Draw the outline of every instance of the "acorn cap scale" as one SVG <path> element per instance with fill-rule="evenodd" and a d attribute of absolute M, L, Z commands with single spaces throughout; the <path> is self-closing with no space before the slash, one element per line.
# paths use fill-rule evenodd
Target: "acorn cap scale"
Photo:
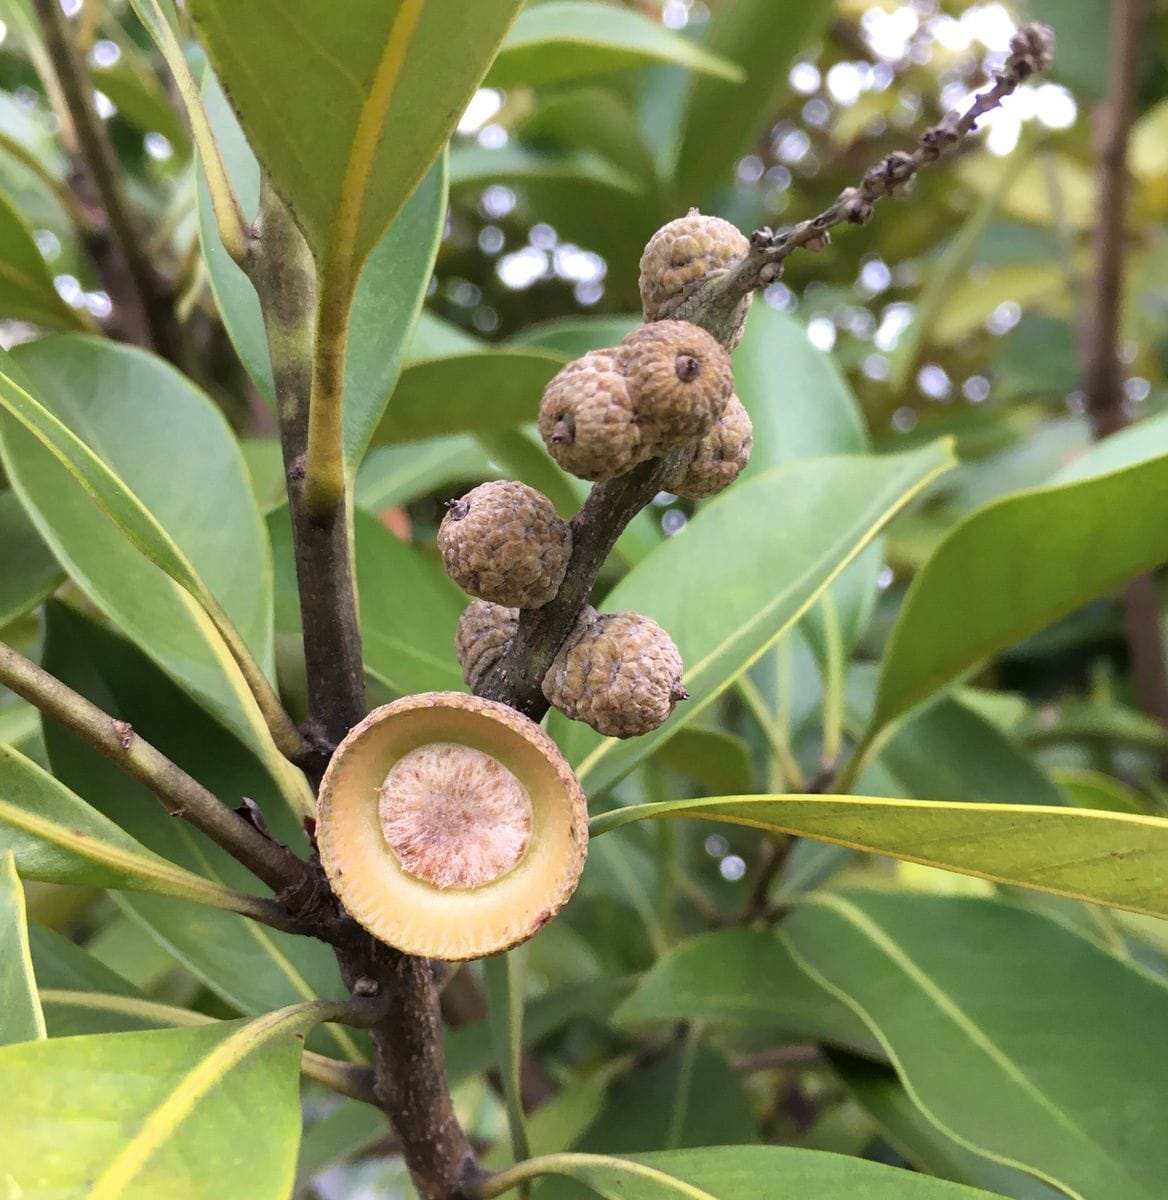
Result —
<path fill-rule="evenodd" d="M 579 878 L 587 848 L 587 810 L 580 785 L 557 747 L 537 725 L 506 705 L 458 693 L 428 693 L 407 697 L 373 711 L 342 741 L 324 774 L 318 804 L 317 838 L 322 864 L 337 896 L 353 918 L 382 941 L 414 955 L 453 961 L 497 953 L 530 937 L 567 902 Z"/>

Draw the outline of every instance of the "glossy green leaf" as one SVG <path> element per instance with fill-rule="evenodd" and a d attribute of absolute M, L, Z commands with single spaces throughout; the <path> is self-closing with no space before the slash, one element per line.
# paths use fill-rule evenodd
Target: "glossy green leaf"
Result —
<path fill-rule="evenodd" d="M 733 167 L 738 158 L 755 145 L 760 132 L 772 124 L 788 93 L 788 70 L 796 55 L 821 35 L 834 8 L 827 0 L 812 0 L 785 7 L 781 15 L 776 13 L 772 0 L 737 0 L 714 10 L 705 34 L 705 48 L 740 64 L 748 78 L 740 87 L 712 77 L 694 78 L 683 109 L 683 127 L 674 168 L 678 193 L 696 201 L 733 184 Z"/>
<path fill-rule="evenodd" d="M 403 371 L 387 409 L 371 439 L 375 444 L 403 442 L 445 434 L 513 429 L 536 419 L 543 389 L 567 359 L 539 349 L 490 350 L 411 362 Z"/>
<path fill-rule="evenodd" d="M 990 900 L 867 892 L 810 896 L 783 924 L 782 933 L 800 964 L 859 1013 L 885 1046 L 913 1100 L 942 1129 L 972 1149 L 1030 1172 L 1084 1200 L 1154 1200 L 1168 1174 L 1168 1145 L 1157 1131 L 1168 1067 L 1168 1047 L 1145 1033 L 1168 1020 L 1168 987 L 1121 962 L 1085 938 L 1032 912 Z"/>
<path fill-rule="evenodd" d="M 1063 802 L 1062 794 L 1047 775 L 1010 739 L 983 718 L 955 700 L 943 699 L 902 723 L 881 750 L 880 763 L 901 789 L 891 794 L 946 801 L 1027 804 L 1057 806 Z M 858 790 L 869 790 L 860 783 Z"/>
<path fill-rule="evenodd" d="M 344 385 L 344 433 L 346 464 L 355 470 L 396 383 L 431 276 L 446 210 L 446 160 L 444 154 L 432 167 L 411 198 L 374 247 L 358 281 L 350 321 Z M 270 399 L 274 395 L 271 366 L 260 306 L 251 282 L 221 246 L 204 179 L 200 178 L 198 193 L 200 234 L 211 287 L 229 336 L 253 380 Z M 250 220 L 258 208 L 259 167 L 217 80 L 208 72 L 203 91 L 205 105 L 229 175 Z"/>
<path fill-rule="evenodd" d="M 647 818 L 684 817 L 721 821 L 817 839 L 992 880 L 1156 916 L 1168 917 L 1168 818 L 1025 805 L 952 803 L 856 796 L 770 795 L 659 802 L 616 809 L 592 819 L 592 836 Z"/>
<path fill-rule="evenodd" d="M 912 1166 L 923 1172 L 973 1186 L 987 1188 L 1015 1200 L 1066 1200 L 1066 1193 L 1014 1168 L 980 1155 L 960 1144 L 937 1127 L 917 1108 L 891 1068 L 846 1053 L 832 1052 L 829 1057 L 832 1067 L 866 1111 L 878 1122 L 885 1138 Z"/>
<path fill-rule="evenodd" d="M 304 1032 L 323 1017 L 329 1006 L 311 1005 L 281 1010 L 252 1021 L 221 1021 L 205 1027 L 64 1038 L 0 1049 L 0 1115 L 8 1145 L 4 1169 L 10 1184 L 26 1196 L 83 1195 L 92 1199 L 245 1195 L 256 1200 L 285 1200 L 291 1190 L 300 1130 L 298 1069 Z M 263 1113 L 263 1137 L 241 1114 Z"/>
<path fill-rule="evenodd" d="M 948 446 L 936 444 L 908 454 L 881 458 L 841 457 L 793 464 L 734 487 L 703 508 L 680 536 L 670 539 L 637 565 L 603 602 L 605 611 L 631 609 L 653 617 L 669 630 L 686 664 L 685 685 L 691 696 L 658 731 L 624 742 L 601 738 L 586 727 L 555 717 L 551 726 L 589 791 L 598 791 L 613 782 L 695 716 L 798 619 L 847 564 L 919 489 L 951 464 Z M 785 513 L 785 526 L 781 538 L 764 514 Z"/>
<path fill-rule="evenodd" d="M 635 194 L 641 189 L 638 180 L 594 153 L 581 150 L 551 153 L 510 141 L 502 148 L 489 149 L 476 145 L 461 146 L 451 151 L 450 159 L 450 185 L 452 189 L 460 187 L 482 187 L 495 182 L 523 183 L 532 180 L 546 182 L 555 180 L 599 185 Z"/>
<path fill-rule="evenodd" d="M 209 881 L 159 857 L 88 804 L 36 764 L 8 746 L 0 745 L 0 853 L 13 852 L 20 877 L 34 880 L 146 891 L 193 900 L 200 904 L 242 912 L 255 910 L 254 897 Z"/>
<path fill-rule="evenodd" d="M 796 461 L 833 455 L 866 453 L 869 449 L 862 413 L 849 385 L 833 358 L 810 343 L 803 323 L 759 301 L 752 305 L 742 342 L 734 353 L 735 389 L 751 417 L 755 440 L 744 479 Z M 821 603 L 808 614 L 802 625 L 822 666 L 829 658 L 829 638 L 837 635 L 844 655 L 854 647 L 876 597 L 876 578 L 884 558 L 879 544 L 872 544 L 829 590 L 834 609 Z"/>
<path fill-rule="evenodd" d="M 87 322 L 61 298 L 55 287 L 52 274 L 34 239 L 22 213 L 7 195 L 0 191 L 0 245 L 4 248 L 0 263 L 0 315 L 27 321 L 50 328 L 74 329 L 87 327 Z"/>
<path fill-rule="evenodd" d="M 37 986 L 30 953 L 24 894 L 20 879 L 17 874 L 15 856 L 10 848 L 0 855 L 0 963 L 4 964 L 0 976 L 0 1046 L 42 1039 L 46 1036 L 45 1020 L 37 993 Z"/>
<path fill-rule="evenodd" d="M 796 1038 L 812 1039 L 855 1048 L 864 1054 L 881 1053 L 868 1031 L 851 1010 L 810 980 L 771 931 L 736 929 L 701 934 L 676 946 L 639 980 L 634 990 L 613 1013 L 612 1023 L 624 1026 L 695 1021 L 721 1026 L 774 1029 Z"/>
<path fill-rule="evenodd" d="M 742 73 L 735 64 L 676 34 L 635 11 L 612 4 L 599 4 L 585 0 L 547 0 L 522 12 L 504 40 L 487 80 L 488 85 L 507 88 L 519 85 L 539 85 L 609 73 L 653 62 L 669 62 L 736 83 L 742 81 Z"/>
<path fill-rule="evenodd" d="M 593 350 L 614 346 L 640 323 L 640 316 L 604 316 L 564 317 L 533 324 L 518 332 L 512 340 L 512 344 L 545 349 L 572 359 Z"/>
<path fill-rule="evenodd" d="M 15 382 L 0 374 L 0 453 L 15 487 L 38 530 L 72 578 L 94 604 L 144 649 L 171 677 L 291 781 L 291 771 L 277 751 L 245 679 L 207 612 L 218 605 L 260 667 L 269 670 L 272 659 L 272 572 L 270 550 L 238 446 L 222 416 L 209 399 L 163 362 L 139 350 L 78 335 L 64 335 L 19 347 Z M 23 378 L 36 388 L 37 400 L 19 383 Z"/>
<path fill-rule="evenodd" d="M 465 481 L 487 479 L 494 475 L 487 455 L 475 439 L 468 435 L 452 435 L 377 447 L 364 459 L 357 477 L 354 494 L 356 506 L 375 514 L 387 508 L 406 504 L 418 498 Z"/>
<path fill-rule="evenodd" d="M 858 1196 L 871 1200 L 1002 1200 L 994 1194 L 935 1179 L 885 1165 L 841 1155 L 789 1147 L 736 1145 L 632 1155 L 624 1158 L 595 1154 L 557 1154 L 535 1159 L 507 1173 L 510 1178 L 530 1178 L 554 1174 L 577 1180 L 608 1200 L 760 1200 L 854 1200 Z"/>
<path fill-rule="evenodd" d="M 321 271 L 351 272 L 351 284 L 368 254 L 435 162 L 521 5 L 521 0 L 477 0 L 471 7 L 456 0 L 353 0 L 340 10 L 329 0 L 299 0 L 290 6 L 267 2 L 241 8 L 230 0 L 193 0 L 190 9 L 199 36 L 257 155 L 304 232 Z"/>
<path fill-rule="evenodd" d="M 226 803 L 238 807 L 247 797 L 257 805 L 276 837 L 303 853 L 303 834 L 268 773 L 245 747 L 207 716 L 128 643 L 61 605 L 50 605 L 47 614 L 45 667 L 134 729 Z M 188 904 L 150 896 L 121 897 L 123 908 L 163 947 L 241 1013 L 259 1014 L 287 1004 L 344 995 L 331 950 L 321 942 L 275 930 L 235 914 L 197 909 Z M 148 791 L 53 723 L 45 728 L 46 743 L 54 772 L 109 819 L 153 851 L 218 884 L 245 890 L 259 887 L 249 871 L 187 824 L 168 815 Z M 363 1057 L 349 1030 L 329 1028 L 313 1035 L 319 1048 L 353 1061 Z"/>
<path fill-rule="evenodd" d="M 1168 413 L 1161 413 L 1127 427 L 1093 444 L 1054 474 L 1048 482 L 1052 484 L 1064 484 L 1094 477 L 1163 456 L 1168 455 Z"/>
<path fill-rule="evenodd" d="M 435 690 L 466 690 L 453 650 L 456 621 L 470 600 L 446 576 L 436 562 L 423 558 L 417 549 L 404 543 L 373 518 L 359 512 L 356 521 L 358 587 L 361 595 L 364 660 L 367 670 L 375 678 L 401 694 Z"/>
<path fill-rule="evenodd" d="M 745 739 L 719 729 L 698 728 L 691 725 L 681 730 L 659 749 L 655 761 L 681 773 L 712 794 L 748 793 L 753 785 L 754 772 L 749 745 Z"/>
<path fill-rule="evenodd" d="M 884 660 L 872 730 L 878 729 L 972 667 L 1078 607 L 1168 558 L 1168 527 L 1158 500 L 1168 485 L 1168 456 L 1080 482 L 1030 490 L 993 502 L 962 521 L 945 538 L 915 579 L 901 610 Z M 1124 513 L 1123 526 L 1116 528 L 1115 513 Z"/>
<path fill-rule="evenodd" d="M 0 555 L 6 567 L 0 575 L 0 629 L 17 620 L 33 609 L 59 586 L 65 576 L 55 558 L 22 508 L 16 492 L 0 490 Z"/>

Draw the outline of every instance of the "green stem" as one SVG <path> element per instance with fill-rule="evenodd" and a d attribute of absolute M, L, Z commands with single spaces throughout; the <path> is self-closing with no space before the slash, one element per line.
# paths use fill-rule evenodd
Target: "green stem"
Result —
<path fill-rule="evenodd" d="M 503 1089 L 514 1159 L 518 1162 L 530 1158 L 530 1147 L 526 1120 L 522 1099 L 521 1075 L 523 1009 L 523 948 L 519 947 L 503 954 L 488 958 L 482 963 L 488 1005 L 490 1026 Z M 521 1195 L 526 1194 L 526 1188 L 521 1188 Z"/>
<path fill-rule="evenodd" d="M 837 606 L 829 589 L 822 597 L 825 661 L 823 665 L 823 727 L 821 761 L 824 767 L 830 767 L 838 761 L 843 745 L 844 699 L 844 680 L 845 668 L 843 643 Z"/>
<path fill-rule="evenodd" d="M 757 686 L 745 672 L 736 681 L 735 686 L 739 695 L 746 705 L 774 755 L 786 782 L 786 790 L 801 791 L 804 785 L 803 773 L 787 741 L 785 724 L 770 713 L 763 697 Z"/>
<path fill-rule="evenodd" d="M 353 297 L 353 283 L 347 272 L 334 272 L 321 278 L 313 356 L 304 487 L 306 505 L 310 516 L 316 523 L 328 526 L 345 504 L 346 480 L 343 439 L 343 392 L 349 321 Z"/>

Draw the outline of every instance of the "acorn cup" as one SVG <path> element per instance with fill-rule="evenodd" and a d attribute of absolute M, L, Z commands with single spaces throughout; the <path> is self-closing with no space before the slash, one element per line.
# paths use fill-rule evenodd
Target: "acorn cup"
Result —
<path fill-rule="evenodd" d="M 373 711 L 339 744 L 322 781 L 318 806 L 317 837 L 321 860 L 335 893 L 351 916 L 379 939 L 411 955 L 462 961 L 500 952 L 531 937 L 568 901 L 576 886 L 587 851 L 588 823 L 584 794 L 569 765 L 551 739 L 531 720 L 506 705 L 459 693 L 426 693 L 403 698 Z"/>

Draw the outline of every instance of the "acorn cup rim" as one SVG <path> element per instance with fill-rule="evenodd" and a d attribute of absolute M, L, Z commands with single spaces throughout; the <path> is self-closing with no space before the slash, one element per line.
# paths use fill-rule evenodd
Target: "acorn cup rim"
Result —
<path fill-rule="evenodd" d="M 588 819 L 584 795 L 576 776 L 552 739 L 534 722 L 508 705 L 458 692 L 429 692 L 402 698 L 373 710 L 338 744 L 322 780 L 318 802 L 317 839 L 322 866 L 345 910 L 374 936 L 402 951 L 419 956 L 455 961 L 496 954 L 529 938 L 558 912 L 575 890 L 587 851 Z M 378 789 L 392 766 L 414 748 L 435 743 L 454 743 L 485 752 L 518 778 L 530 796 L 534 824 L 527 850 L 515 868 L 476 888 L 439 888 L 405 871 L 386 839 L 380 823 Z"/>

